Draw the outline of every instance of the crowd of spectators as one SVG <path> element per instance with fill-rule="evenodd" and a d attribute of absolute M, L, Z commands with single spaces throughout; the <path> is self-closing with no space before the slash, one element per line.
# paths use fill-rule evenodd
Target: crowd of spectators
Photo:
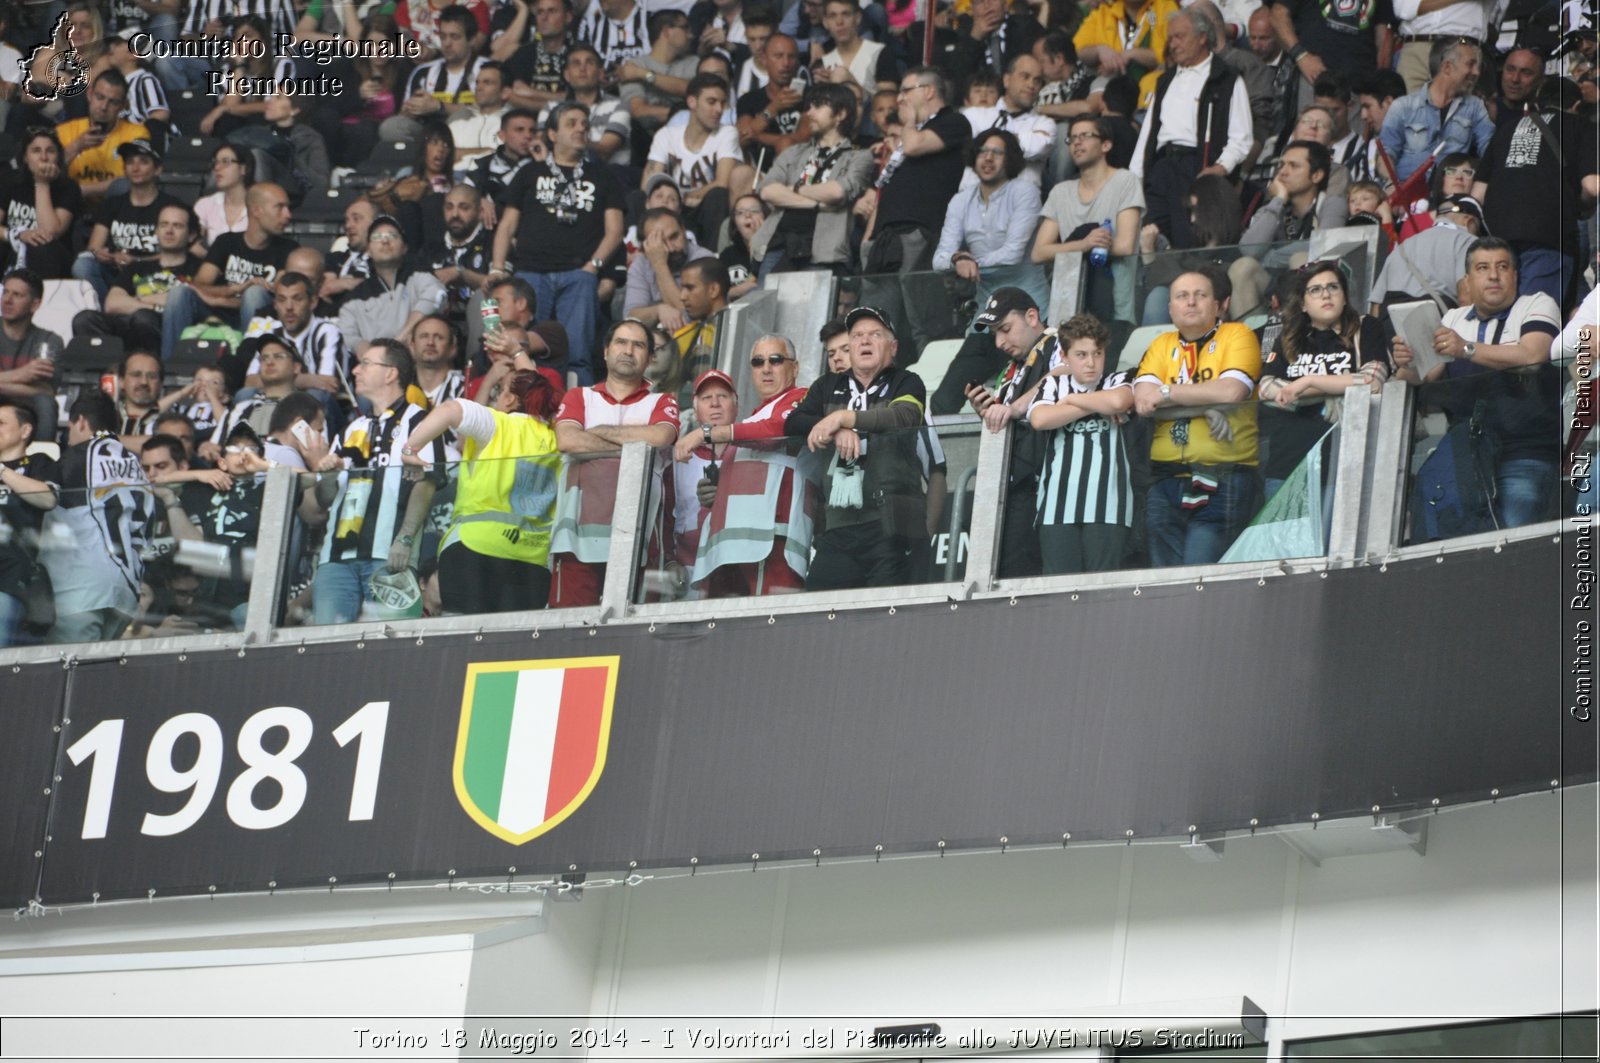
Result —
<path fill-rule="evenodd" d="M 1483 483 L 1448 533 L 1525 524 L 1559 514 L 1564 473 L 1587 461 L 1560 410 L 1567 361 L 1580 410 L 1594 407 L 1588 346 L 1559 338 L 1567 322 L 1594 325 L 1597 28 L 1582 4 L 1509 15 L 1489 0 L 1320 5 L 1307 0 L 934 0 L 426 0 L 73 2 L 0 8 L 0 254 L 0 645 L 223 630 L 243 624 L 267 469 L 299 470 L 286 623 L 596 604 L 605 586 L 619 448 L 637 440 L 657 448 L 640 593 L 660 599 L 881 586 L 929 577 L 929 542 L 945 514 L 945 462 L 931 414 L 973 410 L 990 432 L 1011 431 L 1001 577 L 1218 561 L 1338 422 L 1346 389 L 1410 381 Z M 817 336 L 764 336 L 747 352 L 727 349 L 724 314 L 776 273 L 825 270 L 840 280 L 838 317 Z M 1350 225 L 1377 230 L 1373 285 L 1348 261 L 1309 259 L 1317 235 Z M 1413 350 L 1390 307 L 1432 303 L 1439 327 Z M 40 327 L 47 293 L 71 288 L 75 313 Z M 941 338 L 960 349 L 924 381 L 917 362 Z M 826 371 L 801 380 L 801 355 L 820 345 Z M 1440 459 L 1428 474 L 1454 488 L 1471 480 Z M 750 362 L 748 395 L 727 370 Z"/>

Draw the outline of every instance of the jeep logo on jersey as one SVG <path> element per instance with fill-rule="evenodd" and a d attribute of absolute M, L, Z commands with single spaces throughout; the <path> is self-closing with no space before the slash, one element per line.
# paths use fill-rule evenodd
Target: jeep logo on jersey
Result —
<path fill-rule="evenodd" d="M 575 811 L 595 788 L 604 766 L 620 657 L 613 656 L 472 664 L 467 671 L 454 765 L 454 785 L 459 801 L 473 820 L 496 837 L 518 846 L 554 828 Z"/>

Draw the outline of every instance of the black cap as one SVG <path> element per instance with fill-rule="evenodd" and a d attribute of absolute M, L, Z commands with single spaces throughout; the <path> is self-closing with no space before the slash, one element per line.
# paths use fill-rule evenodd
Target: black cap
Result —
<path fill-rule="evenodd" d="M 1484 236 L 1490 235 L 1483 212 L 1482 206 L 1477 199 L 1470 195 L 1461 194 L 1443 198 L 1436 209 L 1436 215 L 1441 217 L 1452 214 L 1465 214 L 1476 218 L 1479 224 L 1479 235 Z"/>
<path fill-rule="evenodd" d="M 394 216 L 387 214 L 379 214 L 370 224 L 367 233 L 367 238 L 370 243 L 372 233 L 381 226 L 386 225 L 396 230 L 404 242 L 405 236 L 405 231 L 401 224 Z"/>
<path fill-rule="evenodd" d="M 117 154 L 124 159 L 136 154 L 148 156 L 158 163 L 163 162 L 163 156 L 148 139 L 139 138 L 121 144 L 117 149 Z"/>
<path fill-rule="evenodd" d="M 1038 305 L 1028 293 L 1018 287 L 1006 287 L 995 290 L 987 304 L 974 319 L 973 325 L 976 331 L 986 331 L 995 326 L 1013 311 L 1024 313 L 1029 310 L 1039 310 Z"/>
<path fill-rule="evenodd" d="M 892 337 L 896 336 L 895 326 L 890 318 L 885 312 L 869 306 L 858 306 L 847 314 L 845 321 L 845 326 L 847 330 L 860 320 L 867 319 L 876 320 L 886 328 Z"/>

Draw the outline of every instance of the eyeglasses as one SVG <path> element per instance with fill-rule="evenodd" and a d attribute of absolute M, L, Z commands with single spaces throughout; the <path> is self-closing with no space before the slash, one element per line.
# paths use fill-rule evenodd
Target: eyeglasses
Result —
<path fill-rule="evenodd" d="M 898 94 L 902 95 L 907 94 L 919 88 L 932 88 L 931 84 L 927 83 L 920 83 L 907 86 L 901 86 L 898 90 Z"/>
<path fill-rule="evenodd" d="M 1307 287 L 1305 291 L 1306 296 L 1314 298 L 1318 298 L 1343 292 L 1341 286 L 1335 283 L 1326 284 Z"/>
<path fill-rule="evenodd" d="M 1454 166 L 1443 168 L 1444 175 L 1448 177 L 1459 176 L 1471 177 L 1475 176 L 1475 169 L 1465 166 Z"/>
<path fill-rule="evenodd" d="M 391 232 L 385 231 L 375 234 L 369 234 L 368 239 L 368 243 L 378 243 L 399 242 L 402 238 L 399 234 Z"/>
<path fill-rule="evenodd" d="M 753 208 L 741 208 L 734 211 L 735 215 L 741 217 L 758 217 L 763 216 L 763 211 Z"/>
<path fill-rule="evenodd" d="M 1006 152 L 1004 148 L 986 147 L 977 150 L 976 155 L 980 157 L 985 156 L 994 156 L 1001 157 L 1005 156 Z"/>
<path fill-rule="evenodd" d="M 393 366 L 385 361 L 374 359 L 364 358 L 359 360 L 358 364 L 362 366 L 385 368 L 393 368 Z"/>
<path fill-rule="evenodd" d="M 787 356 L 783 355 L 771 355 L 764 359 L 758 355 L 750 359 L 750 367 L 758 369 L 768 365 L 775 367 L 780 366 L 789 360 Z"/>
<path fill-rule="evenodd" d="M 1069 143 L 1080 143 L 1101 140 L 1102 138 L 1098 132 L 1083 132 L 1069 135 Z"/>

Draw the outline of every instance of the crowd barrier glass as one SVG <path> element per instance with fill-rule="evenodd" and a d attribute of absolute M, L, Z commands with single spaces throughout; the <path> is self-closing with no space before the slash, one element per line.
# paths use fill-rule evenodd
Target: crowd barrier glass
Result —
<path fill-rule="evenodd" d="M 256 547 L 265 488 L 265 477 L 223 478 L 214 483 L 197 480 L 157 485 L 134 481 L 94 489 L 0 498 L 0 647 L 234 632 L 242 629 L 257 558 Z"/>
<path fill-rule="evenodd" d="M 670 455 L 658 452 L 652 475 L 663 483 L 666 499 L 650 532 L 649 563 L 635 590 L 635 602 L 731 598 L 821 590 L 899 586 L 959 579 L 965 570 L 966 538 L 958 521 L 970 512 L 978 443 L 976 420 L 867 435 L 861 459 L 842 461 L 831 447 L 813 452 L 803 440 L 779 440 L 764 444 L 721 448 L 715 458 L 673 462 Z"/>
<path fill-rule="evenodd" d="M 1039 433 L 1024 423 L 1012 428 L 1012 476 L 1008 479 L 998 573 L 1004 578 L 1320 556 L 1326 553 L 1333 503 L 1339 427 L 1315 411 L 1297 411 L 1255 401 L 1200 409 L 1163 409 L 1154 417 L 1085 416 L 1057 429 Z"/>
<path fill-rule="evenodd" d="M 1415 389 L 1413 443 L 1406 500 L 1405 543 L 1423 543 L 1490 531 L 1511 529 L 1573 513 L 1577 499 L 1561 478 L 1562 445 L 1571 419 L 1563 417 L 1562 393 L 1566 382 L 1562 367 L 1548 363 L 1523 369 L 1478 372 L 1431 381 Z"/>

